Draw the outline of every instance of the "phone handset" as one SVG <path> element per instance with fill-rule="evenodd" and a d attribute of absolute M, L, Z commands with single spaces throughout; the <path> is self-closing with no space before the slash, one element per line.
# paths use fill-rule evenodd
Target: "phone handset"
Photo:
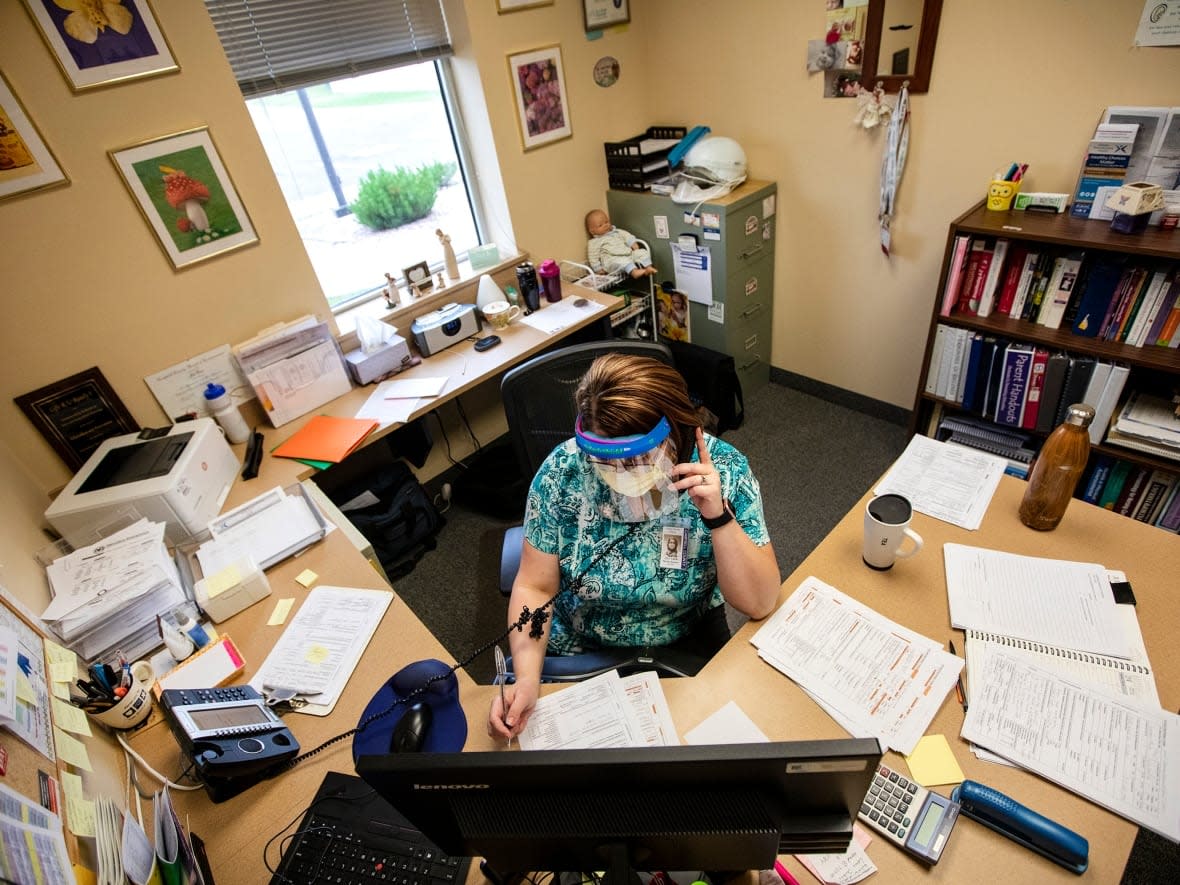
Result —
<path fill-rule="evenodd" d="M 977 821 L 1077 874 L 1083 873 L 1088 865 L 1088 840 L 1060 824 L 1022 805 L 1001 792 L 973 781 L 965 780 L 952 791 L 952 798 L 961 805 L 961 814 Z"/>

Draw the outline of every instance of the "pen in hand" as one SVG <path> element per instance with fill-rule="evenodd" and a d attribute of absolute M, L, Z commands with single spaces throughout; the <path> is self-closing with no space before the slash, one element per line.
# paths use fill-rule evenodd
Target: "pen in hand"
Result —
<path fill-rule="evenodd" d="M 955 690 L 957 698 L 961 705 L 964 712 L 967 712 L 968 707 L 964 685 L 961 670 L 959 674 L 956 678 Z M 957 654 L 952 641 L 948 639 L 948 648 L 951 654 Z"/>
<path fill-rule="evenodd" d="M 507 726 L 508 707 L 506 702 L 505 687 L 507 671 L 505 658 L 499 646 L 494 646 L 494 653 L 495 663 L 499 688 L 502 712 L 502 716 Z M 512 739 L 510 735 L 506 746 L 511 747 Z"/>

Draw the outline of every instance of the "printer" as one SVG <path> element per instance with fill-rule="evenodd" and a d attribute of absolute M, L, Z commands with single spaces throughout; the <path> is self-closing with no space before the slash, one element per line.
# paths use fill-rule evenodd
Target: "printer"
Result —
<path fill-rule="evenodd" d="M 166 524 L 165 537 L 169 544 L 179 544 L 204 529 L 219 512 L 241 466 L 213 419 L 200 418 L 172 425 L 166 433 L 145 439 L 137 432 L 106 439 L 86 461 L 45 512 L 46 520 L 75 548 L 86 546 L 142 518 Z"/>

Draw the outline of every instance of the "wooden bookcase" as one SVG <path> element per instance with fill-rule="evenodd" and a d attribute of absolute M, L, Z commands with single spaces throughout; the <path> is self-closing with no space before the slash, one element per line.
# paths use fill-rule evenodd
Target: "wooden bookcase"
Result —
<path fill-rule="evenodd" d="M 1111 231 L 1109 222 L 1073 218 L 1067 214 L 1044 214 L 1032 212 L 997 212 L 985 210 L 982 200 L 950 223 L 911 416 L 910 431 L 933 436 L 943 414 L 963 414 L 960 404 L 928 394 L 925 388 L 938 325 L 958 327 L 1071 354 L 1125 363 L 1131 368 L 1123 396 L 1134 389 L 1165 389 L 1174 382 L 1180 386 L 1180 350 L 1157 346 L 1133 346 L 1074 334 L 1065 322 L 1059 330 L 993 313 L 985 318 L 953 312 L 945 317 L 940 312 L 957 236 L 1004 238 L 1014 245 L 1022 242 L 1063 249 L 1084 250 L 1087 262 L 1100 253 L 1180 263 L 1180 231 L 1162 231 L 1152 226 L 1140 235 L 1124 235 Z M 1092 446 L 1091 462 L 1101 454 L 1136 464 L 1180 473 L 1180 462 L 1104 443 Z"/>

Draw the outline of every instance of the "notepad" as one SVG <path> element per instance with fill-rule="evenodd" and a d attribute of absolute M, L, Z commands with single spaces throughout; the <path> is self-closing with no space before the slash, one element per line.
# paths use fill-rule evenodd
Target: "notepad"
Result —
<path fill-rule="evenodd" d="M 219 687 L 226 684 L 245 669 L 245 661 L 228 634 L 223 634 L 218 640 L 184 661 L 158 681 L 155 690 L 157 694 L 164 689 L 187 689 Z"/>
<path fill-rule="evenodd" d="M 312 417 L 303 427 L 273 451 L 275 456 L 297 459 L 307 459 L 336 463 L 343 460 L 360 445 L 364 438 L 379 426 L 376 420 L 318 415 Z"/>

